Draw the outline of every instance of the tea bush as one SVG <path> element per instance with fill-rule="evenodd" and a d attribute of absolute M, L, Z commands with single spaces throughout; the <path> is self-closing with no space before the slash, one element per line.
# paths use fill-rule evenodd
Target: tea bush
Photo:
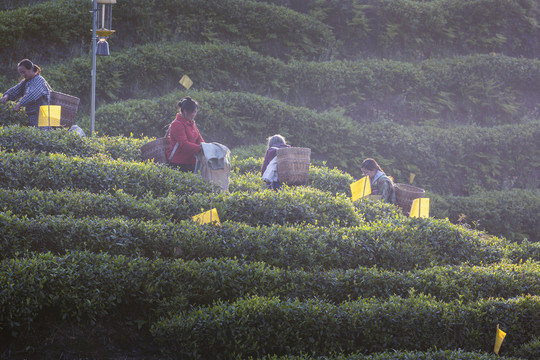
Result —
<path fill-rule="evenodd" d="M 152 328 L 153 334 L 168 356 L 179 355 L 194 358 L 213 358 L 222 354 L 233 354 L 245 357 L 257 357 L 265 354 L 286 355 L 307 353 L 316 356 L 334 352 L 348 353 L 355 351 L 366 353 L 386 351 L 394 349 L 426 351 L 434 347 L 446 349 L 461 349 L 467 351 L 488 351 L 492 346 L 495 325 L 499 323 L 516 337 L 505 343 L 505 348 L 512 352 L 523 342 L 535 338 L 540 332 L 540 298 L 533 296 L 519 297 L 507 300 L 497 299 L 485 299 L 466 304 L 456 301 L 445 303 L 426 296 L 413 296 L 408 298 L 392 297 L 388 300 L 362 299 L 335 305 L 314 298 L 304 301 L 254 296 L 231 303 L 219 302 L 212 306 L 182 313 L 156 323 Z M 230 341 L 230 334 L 234 334 L 235 341 Z"/>
<path fill-rule="evenodd" d="M 205 44 L 160 42 L 129 48 L 100 60 L 97 77 L 109 81 L 102 83 L 96 94 L 100 105 L 105 102 L 152 97 L 168 94 L 178 88 L 178 79 L 187 72 L 199 88 L 209 91 L 224 90 L 258 94 L 317 111 L 338 108 L 357 122 L 366 122 L 366 118 L 379 121 L 388 120 L 405 125 L 431 125 L 440 126 L 471 125 L 492 126 L 519 122 L 535 111 L 540 73 L 540 62 L 536 59 L 513 58 L 502 55 L 474 55 L 444 59 L 431 59 L 416 64 L 385 60 L 374 60 L 311 62 L 296 60 L 287 63 L 255 52 L 245 47 L 223 44 Z M 83 98 L 90 85 L 90 79 L 82 75 L 92 67 L 88 58 L 74 58 L 61 64 L 48 67 L 44 75 L 54 88 L 58 84 L 61 91 Z M 227 102 L 221 102 L 219 112 L 230 107 Z M 145 73 L 144 77 L 132 77 L 132 73 Z M 163 68 L 171 69 L 166 74 Z M 65 77 L 69 73 L 71 81 Z"/>
<path fill-rule="evenodd" d="M 474 352 L 467 352 L 459 350 L 436 350 L 423 352 L 421 351 L 400 351 L 394 350 L 370 355 L 360 354 L 347 354 L 325 355 L 323 359 L 332 360 L 518 360 L 518 358 L 495 354 L 489 354 Z M 298 356 L 292 355 L 286 355 L 282 356 L 265 356 L 264 359 L 271 360 L 303 360 L 320 359 L 320 357 L 314 357 L 307 355 L 302 355 Z"/>
<path fill-rule="evenodd" d="M 330 28 L 315 18 L 281 7 L 272 6 L 264 3 L 243 0 L 203 1 L 170 0 L 156 4 L 138 0 L 131 0 L 129 5 L 119 2 L 114 7 L 115 28 L 121 36 L 113 36 L 111 41 L 118 47 L 125 48 L 142 43 L 165 39 L 169 42 L 188 40 L 200 42 L 226 41 L 241 45 L 249 46 L 253 49 L 271 56 L 287 58 L 292 56 L 309 59 L 318 59 L 324 56 L 334 41 L 334 37 Z M 91 18 L 88 14 L 92 7 L 86 0 L 61 0 L 52 2 L 48 1 L 32 5 L 32 11 L 22 7 L 9 10 L 0 9 L 0 22 L 4 25 L 0 32 L 2 54 L 7 59 L 18 61 L 17 55 L 32 50 L 40 55 L 47 62 L 70 56 L 78 56 L 85 53 L 84 48 L 89 46 L 91 40 L 87 30 L 92 28 Z M 42 44 L 51 43 L 51 39 L 55 40 L 47 47 Z"/>
<path fill-rule="evenodd" d="M 402 273 L 372 268 L 360 268 L 344 271 L 307 272 L 273 268 L 263 263 L 246 264 L 235 260 L 214 260 L 194 261 L 135 258 L 127 256 L 113 256 L 103 253 L 69 252 L 64 255 L 38 254 L 19 259 L 6 259 L 0 262 L 0 284 L 4 290 L 3 296 L 0 300 L 0 328 L 15 331 L 35 321 L 46 311 L 55 316 L 81 323 L 94 322 L 107 317 L 116 317 L 120 312 L 130 320 L 151 320 L 162 314 L 187 310 L 188 306 L 209 305 L 218 301 L 234 301 L 250 296 L 279 296 L 283 299 L 307 299 L 324 293 L 325 302 L 338 304 L 361 298 L 377 298 L 383 302 L 397 295 L 404 298 L 417 297 L 414 290 L 418 286 L 427 285 L 425 293 L 447 302 L 455 299 L 457 293 L 462 304 L 478 302 L 484 296 L 514 297 L 528 293 L 537 294 L 539 271 L 536 263 L 527 263 L 520 265 L 498 264 L 488 267 L 472 267 L 468 266 L 437 268 Z M 181 298 L 185 299 L 181 303 L 173 300 Z"/>
<path fill-rule="evenodd" d="M 110 192 L 121 189 L 128 194 L 140 197 L 147 196 L 148 192 L 155 196 L 164 196 L 171 192 L 179 194 L 187 194 L 195 192 L 210 192 L 210 186 L 201 177 L 191 173 L 183 173 L 170 168 L 149 163 L 132 162 L 119 160 L 113 160 L 104 156 L 98 156 L 90 158 L 71 157 L 61 154 L 33 154 L 28 152 L 10 153 L 1 151 L 0 160 L 0 186 L 4 188 L 16 189 L 33 188 L 44 190 L 57 190 L 68 188 L 87 190 L 93 192 Z"/>
<path fill-rule="evenodd" d="M 239 45 L 248 45 L 256 51 L 277 57 L 295 56 L 317 59 L 329 54 L 338 58 L 374 57 L 404 60 L 418 60 L 463 54 L 497 52 L 510 56 L 534 58 L 540 41 L 534 27 L 540 18 L 540 11 L 534 0 L 510 1 L 486 0 L 473 2 L 461 1 L 444 1 L 426 2 L 379 0 L 365 0 L 359 3 L 349 0 L 306 1 L 301 3 L 270 0 L 254 2 L 237 0 L 220 2 L 202 1 L 168 1 L 159 5 L 136 0 L 127 5 L 120 2 L 114 6 L 115 27 L 121 35 L 113 37 L 115 47 L 124 48 L 137 44 L 164 39 L 177 41 L 183 39 L 200 42 L 227 40 Z M 84 39 L 91 24 L 86 12 L 91 7 L 82 0 L 67 2 L 34 2 L 26 0 L 5 5 L 0 15 L 5 28 L 1 35 L 5 58 L 16 62 L 15 45 L 22 44 L 25 49 L 39 49 L 40 56 L 48 61 L 58 54 L 81 54 L 89 44 L 90 38 Z M 41 45 L 51 39 L 35 31 L 37 27 L 53 31 L 54 44 L 48 49 Z M 21 6 L 32 5 L 32 16 Z M 179 5 L 183 8 L 181 13 L 176 12 Z M 83 37 L 82 44 L 76 44 Z"/>
<path fill-rule="evenodd" d="M 142 145 L 150 140 L 146 138 L 141 139 L 121 136 L 111 137 L 106 136 L 82 137 L 72 132 L 66 130 L 44 131 L 34 127 L 20 126 L 4 126 L 0 128 L 0 148 L 11 151 L 28 151 L 42 153 L 61 153 L 72 156 L 90 157 L 99 154 L 107 155 L 113 159 L 120 159 L 138 161 L 141 157 L 141 153 L 140 149 Z"/>
<path fill-rule="evenodd" d="M 387 269 L 406 270 L 465 263 L 477 265 L 495 263 L 507 258 L 515 262 L 540 259 L 540 246 L 527 244 L 517 245 L 500 239 L 479 235 L 443 221 L 416 220 L 366 226 L 344 228 L 337 224 L 321 227 L 306 224 L 290 226 L 275 225 L 255 227 L 240 223 L 228 221 L 219 226 L 200 225 L 189 220 L 178 223 L 111 218 L 103 219 L 92 217 L 77 219 L 66 216 L 44 216 L 32 219 L 6 212 L 0 215 L 4 242 L 0 244 L 3 258 L 13 257 L 28 251 L 33 251 L 62 253 L 68 250 L 106 251 L 112 254 L 122 254 L 136 256 L 194 259 L 215 258 L 236 258 L 251 262 L 262 261 L 273 266 L 309 269 L 349 269 L 361 266 L 376 266 Z"/>
<path fill-rule="evenodd" d="M 25 111 L 17 112 L 13 110 L 14 102 L 0 103 L 0 126 L 11 125 L 28 125 L 28 120 Z M 0 92 L 0 97 L 4 96 Z"/>
<path fill-rule="evenodd" d="M 287 189 L 281 192 L 265 191 L 255 193 L 239 192 L 218 194 L 214 197 L 210 194 L 174 194 L 170 193 L 166 196 L 155 198 L 148 194 L 138 198 L 123 191 L 112 191 L 108 193 L 96 193 L 67 189 L 56 191 L 43 191 L 32 189 L 18 190 L 0 189 L 0 209 L 13 212 L 19 216 L 38 217 L 42 215 L 67 216 L 78 218 L 88 216 L 94 216 L 102 218 L 121 217 L 144 220 L 173 221 L 186 220 L 212 206 L 217 208 L 221 221 L 236 221 L 255 226 L 260 225 L 308 223 L 326 226 L 339 222 L 341 226 L 359 226 L 362 220 L 350 201 L 342 196 L 334 196 L 309 188 Z"/>
<path fill-rule="evenodd" d="M 339 44 L 339 55 L 344 56 L 375 56 L 393 59 L 424 59 L 428 57 L 449 57 L 455 54 L 498 52 L 517 57 L 521 56 L 530 57 L 537 57 L 538 39 L 533 28 L 539 17 L 539 9 L 535 1 L 503 1 L 491 0 L 470 2 L 462 0 L 440 1 L 422 1 L 364 0 L 359 3 L 352 0 L 335 0 L 295 2 L 280 0 L 262 0 L 270 3 L 289 7 L 297 11 L 311 14 L 332 27 Z M 481 24 L 490 24 L 489 28 Z"/>
<path fill-rule="evenodd" d="M 433 196 L 431 204 L 433 216 L 439 218 L 447 217 L 454 223 L 460 222 L 476 228 L 488 231 L 492 234 L 505 237 L 514 241 L 521 241 L 525 239 L 534 242 L 540 241 L 540 223 L 534 214 L 540 214 L 540 190 L 535 190 L 511 189 L 513 190 L 484 192 L 467 197 L 461 197 L 445 196 L 444 198 Z"/>

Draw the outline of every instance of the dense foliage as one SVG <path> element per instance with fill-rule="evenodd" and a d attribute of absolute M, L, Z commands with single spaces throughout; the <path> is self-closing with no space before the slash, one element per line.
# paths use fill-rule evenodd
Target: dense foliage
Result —
<path fill-rule="evenodd" d="M 36 358 L 201 359 L 334 359 L 535 360 L 540 358 L 540 198 L 538 182 L 540 174 L 540 59 L 539 2 L 534 0 L 132 0 L 114 4 L 111 56 L 97 58 L 96 132 L 87 138 L 66 130 L 44 131 L 26 127 L 26 113 L 13 111 L 14 102 L 0 104 L 0 358 Z M 89 135 L 91 0 L 5 0 L 0 7 L 0 92 L 17 84 L 16 62 L 27 56 L 43 68 L 42 74 L 55 89 L 81 98 L 77 122 Z M 178 99 L 188 93 L 200 102 L 197 124 L 205 139 L 222 143 L 232 148 L 229 192 L 221 192 L 197 176 L 141 159 L 141 146 L 164 133 L 175 113 Z M 360 164 L 365 157 L 374 157 L 395 181 L 423 187 L 431 201 L 430 219 L 408 218 L 398 206 L 372 200 L 352 201 L 350 185 L 362 175 Z M 268 192 L 259 175 L 267 136 L 281 132 L 291 145 L 312 148 L 308 184 Z M 191 217 L 212 208 L 217 209 L 221 225 L 200 225 Z M 492 354 L 497 325 L 507 333 L 499 355 Z M 194 87 L 179 91 L 181 75 L 190 75 Z"/>

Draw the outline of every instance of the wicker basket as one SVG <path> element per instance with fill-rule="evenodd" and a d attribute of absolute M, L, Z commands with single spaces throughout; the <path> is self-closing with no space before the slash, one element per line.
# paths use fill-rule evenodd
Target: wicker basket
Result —
<path fill-rule="evenodd" d="M 411 207 L 414 199 L 421 198 L 425 196 L 425 190 L 411 185 L 405 184 L 395 184 L 395 190 L 397 205 L 402 208 L 403 213 L 407 215 L 410 213 Z"/>
<path fill-rule="evenodd" d="M 169 147 L 169 138 L 159 138 L 143 145 L 141 148 L 141 156 L 142 160 L 147 160 L 151 159 L 155 162 L 162 163 L 167 163 L 167 157 L 166 152 Z"/>
<path fill-rule="evenodd" d="M 290 185 L 302 185 L 307 184 L 309 176 L 310 158 L 311 150 L 308 148 L 291 147 L 287 148 L 277 149 L 277 166 L 278 178 L 280 182 Z"/>
<path fill-rule="evenodd" d="M 50 105 L 59 105 L 62 107 L 61 112 L 60 126 L 70 127 L 74 124 L 76 115 L 78 110 L 80 99 L 76 97 L 55 91 L 50 91 Z"/>

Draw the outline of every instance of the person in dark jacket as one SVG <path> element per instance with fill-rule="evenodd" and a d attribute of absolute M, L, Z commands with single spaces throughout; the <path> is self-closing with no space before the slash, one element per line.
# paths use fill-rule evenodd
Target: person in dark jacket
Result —
<path fill-rule="evenodd" d="M 361 170 L 365 176 L 369 176 L 370 181 L 371 185 L 371 193 L 374 195 L 380 195 L 382 200 L 388 202 L 392 204 L 396 204 L 396 197 L 394 188 L 394 184 L 391 178 L 387 176 L 376 161 L 371 158 L 367 158 L 369 159 L 365 159 L 361 165 Z"/>
<path fill-rule="evenodd" d="M 201 150 L 201 145 L 204 141 L 198 130 L 194 120 L 197 114 L 199 106 L 197 102 L 187 95 L 178 102 L 178 107 L 179 111 L 176 116 L 175 120 L 170 124 L 169 131 L 170 144 L 166 154 L 169 162 L 169 166 L 173 167 L 185 172 L 194 172 L 196 161 L 195 155 Z"/>
<path fill-rule="evenodd" d="M 279 180 L 277 169 L 277 149 L 290 147 L 283 136 L 276 134 L 277 135 L 270 136 L 267 140 L 267 148 L 261 170 L 261 175 L 263 179 L 266 183 L 268 189 L 276 190 L 280 189 L 282 184 Z"/>
<path fill-rule="evenodd" d="M 19 111 L 24 105 L 30 126 L 38 126 L 39 116 L 39 110 L 41 105 L 45 105 L 49 103 L 50 91 L 47 83 L 44 78 L 40 75 L 41 70 L 38 66 L 34 64 L 28 59 L 23 59 L 18 64 L 18 70 L 23 79 L 20 83 L 6 91 L 3 95 L 0 101 L 4 103 L 10 100 L 18 102 L 14 105 L 14 110 Z"/>

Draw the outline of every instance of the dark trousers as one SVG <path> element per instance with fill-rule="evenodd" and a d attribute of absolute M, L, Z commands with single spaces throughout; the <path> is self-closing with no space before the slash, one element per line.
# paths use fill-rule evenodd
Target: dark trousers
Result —
<path fill-rule="evenodd" d="M 168 163 L 169 167 L 176 169 L 183 172 L 194 172 L 195 168 L 195 164 L 184 164 Z"/>

